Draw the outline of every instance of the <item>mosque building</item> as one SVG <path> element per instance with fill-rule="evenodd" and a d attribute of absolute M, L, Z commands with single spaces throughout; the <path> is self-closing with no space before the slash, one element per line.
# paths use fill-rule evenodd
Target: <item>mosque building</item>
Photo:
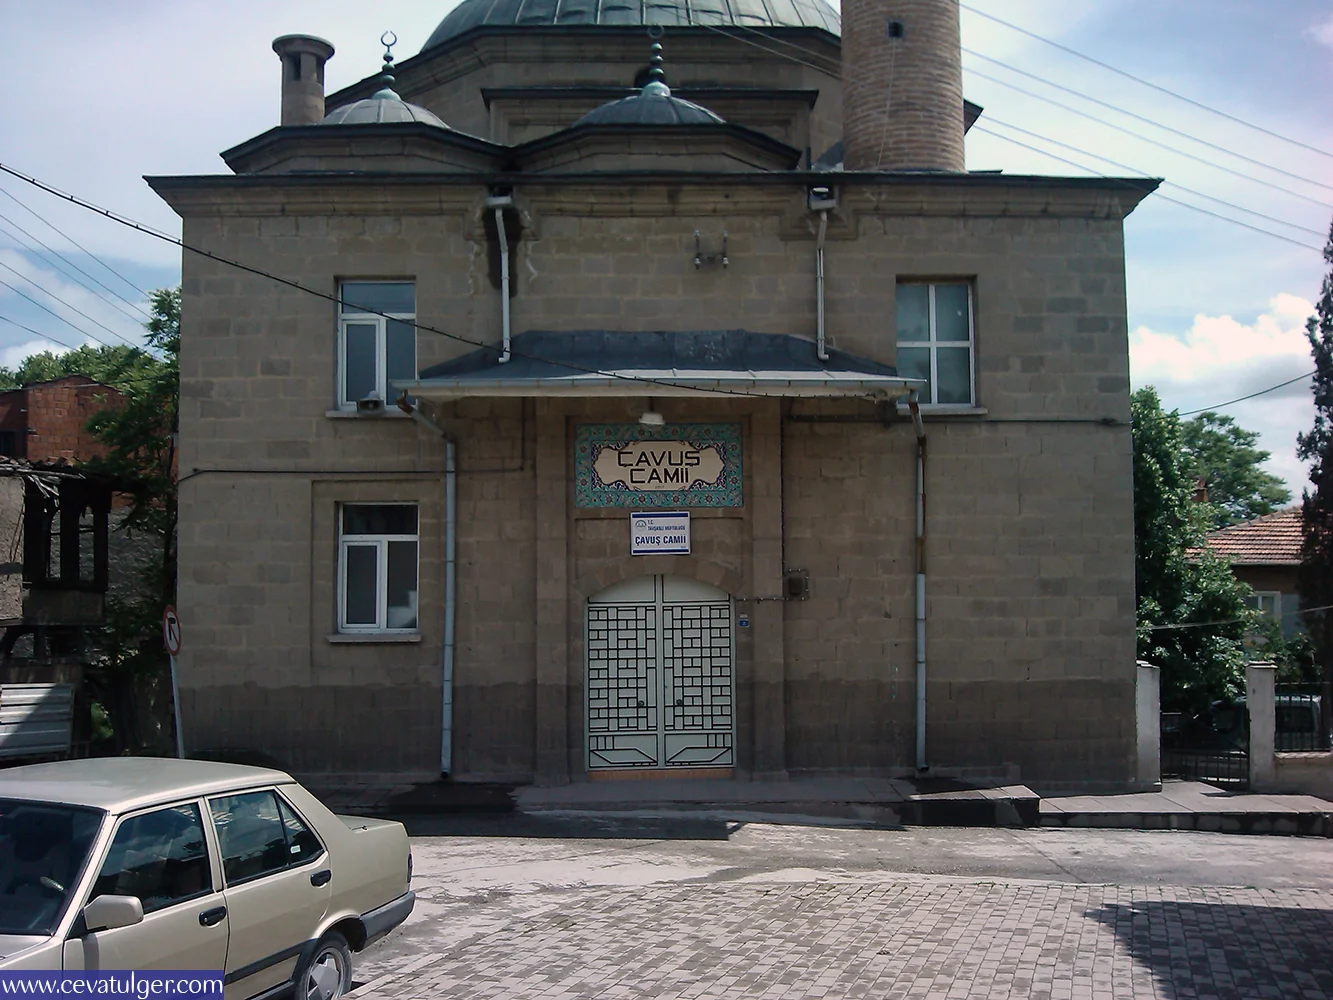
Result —
<path fill-rule="evenodd" d="M 333 44 L 310 36 L 279 37 L 281 124 L 222 153 L 230 174 L 149 178 L 183 221 L 183 274 L 180 431 L 179 682 L 187 747 L 262 750 L 298 773 L 561 783 L 624 777 L 771 779 L 803 775 L 1006 774 L 1038 787 L 1132 787 L 1137 773 L 1134 554 L 1123 221 L 1156 181 L 968 172 L 964 134 L 982 110 L 962 97 L 958 0 L 844 0 L 842 18 L 823 0 L 462 0 L 418 52 L 331 96 L 323 88 Z"/>

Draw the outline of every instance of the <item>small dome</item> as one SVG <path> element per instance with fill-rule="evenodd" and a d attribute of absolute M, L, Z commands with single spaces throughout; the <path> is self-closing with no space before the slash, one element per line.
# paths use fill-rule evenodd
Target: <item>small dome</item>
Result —
<path fill-rule="evenodd" d="M 661 45 L 654 40 L 647 82 L 637 94 L 603 105 L 585 115 L 575 123 L 575 127 L 585 125 L 700 125 L 725 124 L 724 119 L 707 109 L 684 99 L 673 96 L 665 80 Z"/>
<path fill-rule="evenodd" d="M 348 125 L 406 123 L 419 123 L 447 129 L 447 125 L 437 116 L 425 108 L 406 102 L 392 88 L 394 84 L 392 46 L 398 41 L 396 36 L 390 30 L 380 37 L 386 49 L 383 59 L 384 64 L 379 78 L 380 88 L 372 96 L 335 109 L 326 115 L 320 125 Z"/>
<path fill-rule="evenodd" d="M 755 28 L 781 27 L 818 28 L 840 36 L 840 14 L 825 0 L 721 0 L 703 5 L 697 0 L 564 0 L 554 3 L 532 0 L 463 0 L 442 20 L 423 47 L 423 52 L 481 26 L 530 27 L 597 25 L 606 26 L 660 25 L 670 27 L 705 26 Z"/>
<path fill-rule="evenodd" d="M 444 128 L 449 128 L 440 118 L 425 108 L 404 101 L 394 92 L 386 88 L 377 92 L 372 96 L 335 109 L 322 120 L 322 125 L 347 125 L 414 122 Z"/>

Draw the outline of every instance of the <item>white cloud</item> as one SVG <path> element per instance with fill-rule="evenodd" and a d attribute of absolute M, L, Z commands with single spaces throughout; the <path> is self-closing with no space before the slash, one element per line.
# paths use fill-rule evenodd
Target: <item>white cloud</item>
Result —
<path fill-rule="evenodd" d="M 11 369 L 16 369 L 23 361 L 28 356 L 46 351 L 51 351 L 57 355 L 67 353 L 66 349 L 58 347 L 42 340 L 33 340 L 20 344 L 0 349 L 0 367 Z"/>
<path fill-rule="evenodd" d="M 1188 411 L 1221 404 L 1303 375 L 1314 367 L 1304 329 L 1306 320 L 1315 310 L 1306 299 L 1283 293 L 1270 300 L 1269 308 L 1249 324 L 1228 316 L 1196 315 L 1190 328 L 1182 334 L 1164 333 L 1141 326 L 1130 335 L 1131 374 L 1134 387 L 1155 385 L 1165 407 Z M 1223 409 L 1241 426 L 1259 433 L 1261 446 L 1272 453 L 1269 470 L 1284 478 L 1296 496 L 1304 486 L 1306 471 L 1295 455 L 1296 434 L 1310 428 L 1314 412 L 1308 381 L 1302 381 Z"/>
<path fill-rule="evenodd" d="M 1328 47 L 1333 48 L 1333 18 L 1324 22 L 1313 25 L 1308 29 L 1308 34 L 1320 43 Z"/>

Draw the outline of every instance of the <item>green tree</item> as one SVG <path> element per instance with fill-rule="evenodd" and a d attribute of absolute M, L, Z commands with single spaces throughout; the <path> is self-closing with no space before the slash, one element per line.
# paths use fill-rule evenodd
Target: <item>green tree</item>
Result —
<path fill-rule="evenodd" d="M 1206 550 L 1203 543 L 1212 515 L 1208 505 L 1193 503 L 1195 476 L 1185 448 L 1180 419 L 1174 412 L 1163 411 L 1155 390 L 1146 386 L 1131 397 L 1133 456 L 1138 657 L 1162 668 L 1162 707 L 1174 710 L 1202 709 L 1215 699 L 1238 696 L 1244 689 L 1245 634 L 1258 625 L 1258 613 L 1247 605 L 1249 588 L 1235 580 L 1227 564 Z"/>
<path fill-rule="evenodd" d="M 1202 477 L 1206 483 L 1209 503 L 1212 507 L 1210 527 L 1214 529 L 1242 522 L 1274 511 L 1290 502 L 1291 494 L 1280 478 L 1264 470 L 1262 466 L 1272 455 L 1256 447 L 1259 435 L 1238 426 L 1232 417 L 1207 411 L 1181 423 L 1182 445 L 1188 460 L 1189 474 L 1196 479 Z"/>
<path fill-rule="evenodd" d="M 16 388 L 73 374 L 81 374 L 125 391 L 137 384 L 140 379 L 151 376 L 161 360 L 153 354 L 127 345 L 95 347 L 86 345 L 75 350 L 57 353 L 46 351 L 27 356 L 15 370 L 0 366 L 0 390 Z"/>
<path fill-rule="evenodd" d="M 1328 729 L 1333 708 L 1333 613 L 1326 609 L 1333 604 L 1333 273 L 1332 269 L 1324 278 L 1315 314 L 1308 322 L 1307 335 L 1316 366 L 1313 382 L 1313 391 L 1316 414 L 1311 431 L 1298 435 L 1298 457 L 1310 462 L 1309 480 L 1315 489 L 1304 491 L 1302 509 L 1303 548 L 1301 565 L 1298 572 L 1298 586 L 1316 668 L 1323 681 L 1324 727 Z M 1333 233 L 1332 229 L 1324 251 L 1324 260 L 1333 269 Z"/>
<path fill-rule="evenodd" d="M 124 406 L 99 412 L 89 421 L 89 428 L 107 448 L 105 456 L 83 463 L 87 470 L 111 476 L 130 501 L 118 530 L 148 537 L 156 554 L 143 570 L 136 594 L 109 598 L 102 646 L 103 660 L 90 679 L 111 716 L 119 749 L 136 749 L 149 737 L 150 719 L 142 718 L 137 693 L 145 686 L 163 688 L 167 662 L 159 627 L 163 608 L 174 601 L 176 582 L 177 509 L 175 435 L 178 429 L 180 314 L 180 289 L 162 289 L 150 295 L 152 319 L 146 324 L 148 350 L 125 356 L 120 366 L 107 372 L 102 380 L 122 388 L 126 397 Z M 151 727 L 161 732 L 165 719 Z"/>

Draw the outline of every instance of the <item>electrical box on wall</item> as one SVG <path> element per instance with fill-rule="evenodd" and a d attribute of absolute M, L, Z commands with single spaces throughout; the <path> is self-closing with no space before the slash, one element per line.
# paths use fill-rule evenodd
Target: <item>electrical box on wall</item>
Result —
<path fill-rule="evenodd" d="M 785 579 L 785 586 L 784 599 L 789 601 L 794 600 L 799 600 L 803 601 L 809 599 L 810 593 L 810 581 L 808 571 L 801 569 L 788 570 Z"/>

